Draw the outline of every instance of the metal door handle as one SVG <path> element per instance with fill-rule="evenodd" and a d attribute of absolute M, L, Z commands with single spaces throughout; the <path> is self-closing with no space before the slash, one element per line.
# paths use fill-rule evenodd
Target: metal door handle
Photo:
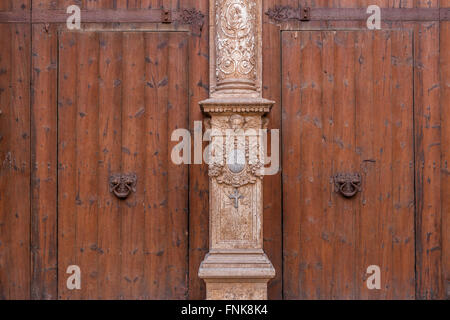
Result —
<path fill-rule="evenodd" d="M 125 174 L 121 173 L 117 173 L 110 176 L 109 181 L 110 192 L 114 193 L 115 196 L 120 199 L 124 199 L 128 198 L 131 193 L 136 191 L 137 177 L 135 173 L 127 173 Z"/>
<path fill-rule="evenodd" d="M 342 173 L 338 173 L 334 175 L 333 179 L 335 187 L 335 192 L 339 193 L 343 196 L 347 198 L 351 198 L 355 196 L 359 192 L 362 190 L 361 185 L 361 181 L 362 181 L 360 173 L 348 173 L 344 172 Z"/>

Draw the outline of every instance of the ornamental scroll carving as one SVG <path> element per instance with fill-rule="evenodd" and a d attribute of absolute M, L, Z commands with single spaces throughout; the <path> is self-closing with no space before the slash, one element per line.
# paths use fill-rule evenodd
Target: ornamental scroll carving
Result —
<path fill-rule="evenodd" d="M 243 116 L 235 114 L 230 116 L 214 116 L 210 122 L 212 127 L 210 156 L 209 167 L 209 176 L 216 179 L 217 183 L 238 188 L 249 184 L 253 184 L 263 177 L 264 156 L 261 139 L 260 129 L 264 123 L 260 116 Z"/>
<path fill-rule="evenodd" d="M 243 89 L 256 90 L 257 74 L 257 39 L 256 34 L 257 16 L 257 6 L 255 1 L 241 0 L 216 0 L 216 33 L 215 37 L 216 53 L 216 74 L 217 86 L 216 90 L 225 89 Z"/>

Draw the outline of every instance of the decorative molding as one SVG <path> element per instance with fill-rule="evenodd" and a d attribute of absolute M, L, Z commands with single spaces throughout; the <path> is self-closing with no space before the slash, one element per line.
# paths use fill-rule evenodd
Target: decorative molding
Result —
<path fill-rule="evenodd" d="M 191 8 L 187 9 L 182 9 L 179 13 L 178 17 L 175 21 L 181 24 L 196 26 L 200 28 L 202 28 L 204 24 L 205 20 L 205 15 L 200 11 L 195 8 Z"/>

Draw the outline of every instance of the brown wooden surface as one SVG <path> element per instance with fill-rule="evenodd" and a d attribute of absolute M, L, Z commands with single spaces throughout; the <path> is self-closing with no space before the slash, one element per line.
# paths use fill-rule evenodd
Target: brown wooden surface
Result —
<path fill-rule="evenodd" d="M 71 298 L 178 299 L 187 296 L 187 229 L 188 179 L 186 167 L 170 165 L 171 144 L 168 137 L 174 129 L 187 127 L 187 60 L 187 35 L 180 33 L 146 33 L 80 32 L 76 33 L 63 33 L 60 40 L 59 96 L 59 176 L 58 237 L 59 296 L 64 299 Z M 118 172 L 135 172 L 138 177 L 137 192 L 124 201 L 117 200 L 109 191 L 108 176 Z M 68 291 L 65 284 L 66 270 L 69 265 L 79 265 L 83 275 L 83 288 L 79 291 Z"/>
<path fill-rule="evenodd" d="M 0 299 L 28 299 L 30 295 L 30 139 L 30 44 L 30 31 L 27 25 L 20 24 L 12 25 L 0 24 L 0 176 Z"/>
<path fill-rule="evenodd" d="M 414 299 L 414 205 L 413 130 L 411 120 L 413 116 L 412 63 L 412 33 L 405 31 L 388 31 L 374 32 L 364 31 L 308 32 L 283 32 L 283 130 L 284 258 L 284 296 L 289 299 L 356 299 L 377 298 Z M 341 171 L 362 173 L 363 192 L 350 201 L 335 193 L 329 177 Z M 382 273 L 382 291 L 369 291 L 366 286 L 366 268 L 371 265 L 380 265 Z"/>
<path fill-rule="evenodd" d="M 209 186 L 208 167 L 205 163 L 201 164 L 191 165 L 189 169 L 189 299 L 206 299 L 206 294 L 204 281 L 198 277 L 198 272 L 200 264 L 208 251 L 209 245 Z M 194 121 L 202 121 L 204 117 L 199 106 L 199 102 L 209 97 L 209 30 L 208 26 L 209 16 L 209 0 L 186 0 L 182 2 L 183 6 L 187 8 L 194 7 L 205 13 L 205 25 L 200 32 L 193 32 L 189 38 L 189 126 L 192 137 L 194 136 Z"/>
<path fill-rule="evenodd" d="M 450 299 L 450 216 L 450 197 L 448 196 L 450 188 L 450 54 L 445 55 L 441 55 L 441 62 L 440 67 L 442 88 L 441 95 L 441 123 L 442 127 L 441 142 L 442 146 L 441 167 L 441 172 L 442 216 L 442 260 L 444 287 L 444 298 Z M 441 40 L 440 44 L 441 48 L 441 52 L 449 52 L 450 48 L 450 22 L 441 24 L 440 36 Z"/>
<path fill-rule="evenodd" d="M 56 89 L 58 60 L 57 56 L 57 31 L 54 25 L 47 32 L 42 25 L 34 25 L 32 29 L 33 42 L 32 55 L 32 75 L 31 136 L 32 166 L 31 189 L 32 193 L 31 204 L 31 298 L 36 299 L 57 299 L 57 247 L 56 243 L 57 235 L 57 135 L 57 93 Z"/>
<path fill-rule="evenodd" d="M 277 175 L 271 176 L 266 176 L 263 182 L 263 205 L 264 249 L 275 269 L 276 275 L 274 279 L 269 282 L 268 293 L 268 299 L 282 299 L 282 202 L 281 173 L 281 167 L 280 171 Z M 279 28 L 269 22 L 267 16 L 264 16 L 263 33 L 263 41 L 264 45 L 263 58 L 263 96 L 276 102 L 271 111 L 268 117 L 269 121 L 269 130 L 274 129 L 278 129 L 281 137 L 281 85 L 279 80 L 281 77 L 281 63 L 280 40 L 281 34 Z M 263 2 L 263 12 L 279 2 L 278 1 L 271 0 Z M 268 146 L 270 146 L 271 136 L 269 131 L 268 140 Z M 282 146 L 280 146 L 280 156 L 282 151 Z"/>
<path fill-rule="evenodd" d="M 81 119 L 78 112 L 73 110 L 58 138 L 76 142 L 73 134 L 81 124 L 90 131 L 87 136 L 77 138 L 79 142 L 91 141 L 82 151 L 93 154 L 95 159 L 79 158 L 77 164 L 96 169 L 97 181 L 80 191 L 85 196 L 97 191 L 97 201 L 110 195 L 100 182 L 108 173 L 105 162 L 118 167 L 124 162 L 128 167 L 142 170 L 141 166 L 160 166 L 162 171 L 181 170 L 189 186 L 189 199 L 170 198 L 166 207 L 158 207 L 155 212 L 176 212 L 188 202 L 189 216 L 175 222 L 189 225 L 189 248 L 175 249 L 181 254 L 171 256 L 174 265 L 189 269 L 184 283 L 178 274 L 169 273 L 177 284 L 169 287 L 167 279 L 146 287 L 147 276 L 155 270 L 161 271 L 169 260 L 161 256 L 158 260 L 140 256 L 120 256 L 121 250 L 133 248 L 141 252 L 157 245 L 161 235 L 167 233 L 167 226 L 142 234 L 142 227 L 119 207 L 107 202 L 90 211 L 97 216 L 70 217 L 57 223 L 57 109 L 62 110 L 65 102 L 57 99 L 57 33 L 65 25 L 12 23 L 0 25 L 3 45 L 0 52 L 7 60 L 1 60 L 0 84 L 7 89 L 0 94 L 0 159 L 2 166 L 0 185 L 0 263 L 0 269 L 0 298 L 57 299 L 58 287 L 65 286 L 65 267 L 57 264 L 58 227 L 68 230 L 78 223 L 94 223 L 87 230 L 79 230 L 79 241 L 96 245 L 82 253 L 71 246 L 59 248 L 59 254 L 83 259 L 88 263 L 87 287 L 73 297 L 116 298 L 119 291 L 121 296 L 133 295 L 137 298 L 177 296 L 201 299 L 205 297 L 204 283 L 197 275 L 199 265 L 208 249 L 208 181 L 206 165 L 193 165 L 188 168 L 174 168 L 159 154 L 153 158 L 148 145 L 164 147 L 155 140 L 140 141 L 114 133 L 113 126 L 130 126 L 132 135 L 157 125 L 139 118 L 115 117 L 117 105 L 133 114 L 133 103 L 141 101 L 158 101 L 147 86 L 122 106 L 123 96 L 114 83 L 99 82 L 83 100 L 95 102 L 99 116 Z M 382 29 L 403 29 L 402 36 L 392 37 L 388 50 L 405 55 L 410 47 L 397 45 L 412 31 L 415 58 L 413 78 L 401 80 L 414 82 L 414 122 L 403 109 L 393 109 L 388 132 L 396 141 L 404 140 L 414 124 L 414 145 L 415 189 L 416 299 L 440 299 L 448 297 L 450 276 L 449 197 L 450 180 L 448 170 L 450 133 L 448 75 L 448 22 L 408 22 L 382 21 Z M 167 111 L 173 125 L 189 126 L 193 134 L 194 120 L 204 119 L 197 103 L 208 96 L 208 69 L 209 49 L 207 24 L 209 0 L 81 0 L 82 10 L 178 9 L 194 7 L 207 14 L 203 30 L 191 30 L 185 47 L 188 98 L 184 117 L 171 109 Z M 291 227 L 282 215 L 283 207 L 281 174 L 265 178 L 264 187 L 264 246 L 278 274 L 269 284 L 269 298 L 296 298 L 324 295 L 328 284 L 325 278 L 314 279 L 322 271 L 313 269 L 308 277 L 299 280 L 311 286 L 321 284 L 321 289 L 315 293 L 291 290 L 289 273 L 285 274 L 283 291 L 283 254 L 301 245 L 283 241 L 282 230 Z M 77 74 L 77 53 L 96 49 L 98 54 L 83 79 L 93 81 L 96 76 L 106 79 L 124 77 L 123 62 L 117 61 L 104 66 L 100 62 L 122 51 L 123 35 L 119 30 L 174 28 L 170 25 L 148 24 L 116 25 L 96 23 L 85 27 L 98 30 L 116 28 L 119 32 L 99 34 L 97 50 L 89 36 L 66 52 L 66 71 Z M 281 129 L 281 29 L 264 16 L 263 87 L 264 97 L 277 101 L 270 115 L 270 128 Z M 450 8 L 450 0 L 315 0 L 264 0 L 264 11 L 277 4 L 318 8 L 363 8 L 375 3 L 383 8 L 429 9 Z M 383 259 L 398 257 L 386 272 L 392 287 L 386 297 L 411 296 L 411 250 L 393 244 Z M 31 2 L 34 10 L 64 10 L 73 0 L 2 0 L 0 4 L 0 22 L 30 22 Z M 343 11 L 330 12 L 320 9 L 323 18 L 330 14 L 330 20 L 282 24 L 283 30 L 330 30 L 356 28 L 367 31 L 365 21 L 334 21 Z M 397 231 L 392 243 L 411 234 L 409 209 L 394 206 L 394 214 L 376 221 L 380 226 L 387 224 Z M 373 223 L 375 218 L 359 212 L 354 220 L 347 219 L 344 212 L 355 209 L 341 206 L 344 221 L 321 217 L 324 231 L 337 230 L 345 235 L 352 226 Z M 354 79 L 355 95 L 372 97 L 373 101 L 359 100 L 363 109 L 388 97 L 375 84 L 376 95 L 358 84 Z M 344 250 L 343 256 L 349 258 L 361 255 L 360 251 L 348 252 L 344 242 L 333 246 L 325 243 L 319 246 L 323 258 L 337 259 L 333 250 Z M 355 127 L 361 134 L 353 138 L 355 145 L 363 144 L 371 152 L 384 141 L 364 135 L 366 128 L 360 125 Z M 401 160 L 392 162 L 393 171 L 400 171 L 410 149 L 394 148 L 383 157 Z M 160 216 L 140 212 L 131 206 L 136 221 L 146 226 L 158 224 Z M 410 200 L 411 185 L 405 185 L 390 196 L 403 204 Z M 10 150 L 24 166 L 13 172 L 4 169 Z M 381 253 L 377 251 L 365 254 L 358 263 L 342 273 L 349 278 L 353 268 L 358 268 Z M 122 151 L 122 140 L 146 159 L 141 163 Z M 410 91 L 402 89 L 389 103 L 411 102 Z M 121 287 L 130 283 L 125 279 L 112 282 L 108 279 L 121 278 L 122 271 L 138 279 L 123 293 Z M 330 104 L 347 101 L 349 97 L 329 94 L 319 98 Z M 338 282 L 331 291 L 337 295 L 350 294 L 352 287 Z M 136 234 L 124 241 L 108 230 L 133 230 Z M 397 64 L 391 71 L 393 77 L 404 77 L 408 64 Z M 371 238 L 386 238 L 388 230 L 382 227 L 378 232 L 365 228 Z M 67 78 L 67 96 L 74 95 L 78 80 Z M 145 189 L 151 189 L 164 184 L 163 180 L 145 179 Z M 352 235 L 355 245 L 370 246 L 358 231 Z M 366 113 L 356 113 L 354 122 L 372 124 Z M 354 296 L 371 297 L 377 294 L 352 288 Z M 61 177 L 76 186 L 78 177 L 65 172 Z M 16 223 L 5 208 L 23 212 Z M 303 107 L 317 115 L 311 104 L 319 97 L 312 96 Z M 304 230 L 303 235 L 313 235 L 322 229 L 316 227 Z M 375 78 L 381 76 L 386 69 L 371 67 Z M 354 72 L 371 69 L 367 64 L 356 64 Z M 306 253 L 307 261 L 317 259 L 313 249 Z M 370 48 L 381 54 L 385 47 L 379 43 Z M 166 191 L 175 186 L 169 175 L 166 180 Z M 158 187 L 154 197 L 165 199 L 163 190 Z M 75 159 L 77 152 L 68 150 L 63 156 Z M 107 145 L 112 151 L 106 153 L 93 151 Z M 61 200 L 59 205 L 66 205 L 74 210 L 79 206 Z M 136 84 L 131 75 L 128 90 L 133 90 Z M 75 235 L 69 231 L 65 234 L 68 244 Z M 388 186 L 378 186 L 372 190 L 386 192 Z M 441 19 L 449 19 L 448 11 L 441 10 Z M 301 227 L 305 229 L 309 215 L 304 215 Z M 331 54 L 317 49 L 307 54 Z M 391 184 L 403 182 L 394 174 Z M 136 268 L 145 259 L 152 260 L 143 267 Z M 328 204 L 326 195 L 321 195 L 324 208 Z M 67 291 L 59 291 L 60 297 L 69 298 Z M 341 133 L 348 140 L 352 139 L 342 127 Z M 346 261 L 335 261 L 338 267 L 346 266 Z M 106 255 L 95 248 L 110 248 Z M 317 61 L 304 69 L 320 67 Z M 145 73 L 151 72 L 149 64 L 144 63 Z M 323 265 L 323 272 L 337 272 Z M 328 183 L 328 176 L 321 175 L 322 183 Z M 386 114 L 373 114 L 377 121 Z M 308 72 L 297 76 L 319 76 Z M 91 182 L 89 177 L 82 177 L 83 183 Z M 11 109 L 19 114 L 17 123 Z M 316 165 L 309 173 L 318 174 Z M 297 186 L 307 192 L 313 192 L 304 186 Z M 317 146 L 304 146 L 314 151 Z M 355 47 L 354 52 L 367 49 Z M 164 224 L 172 222 L 165 216 Z M 312 160 L 311 155 L 301 161 Z M 128 265 L 122 268 L 122 260 Z"/>
<path fill-rule="evenodd" d="M 443 22 L 440 25 L 440 70 L 441 96 L 441 148 L 442 152 L 441 159 L 441 168 L 442 220 L 442 260 L 444 288 L 444 298 L 450 299 L 450 209 L 450 197 L 448 196 L 450 188 L 450 99 L 450 56 L 449 52 L 450 46 L 450 22 Z M 450 0 L 440 0 L 440 7 L 450 8 Z"/>

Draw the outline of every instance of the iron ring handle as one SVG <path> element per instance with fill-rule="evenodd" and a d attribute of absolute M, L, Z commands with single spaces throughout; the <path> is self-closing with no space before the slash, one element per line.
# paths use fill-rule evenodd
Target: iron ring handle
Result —
<path fill-rule="evenodd" d="M 110 192 L 114 193 L 115 196 L 119 199 L 125 199 L 129 197 L 132 192 L 136 192 L 137 176 L 133 173 L 122 174 L 124 173 L 118 173 L 110 176 L 109 181 Z"/>
<path fill-rule="evenodd" d="M 340 194 L 346 198 L 351 198 L 355 196 L 359 192 L 361 192 L 361 175 L 358 173 L 354 173 L 342 172 L 334 175 L 333 179 L 335 186 L 335 192 Z"/>

